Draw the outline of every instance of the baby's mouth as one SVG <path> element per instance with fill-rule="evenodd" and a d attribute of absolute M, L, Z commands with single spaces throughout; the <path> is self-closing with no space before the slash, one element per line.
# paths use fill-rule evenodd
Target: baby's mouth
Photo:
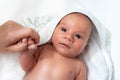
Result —
<path fill-rule="evenodd" d="M 70 46 L 64 43 L 60 43 L 60 45 L 64 46 L 62 47 L 70 48 Z"/>

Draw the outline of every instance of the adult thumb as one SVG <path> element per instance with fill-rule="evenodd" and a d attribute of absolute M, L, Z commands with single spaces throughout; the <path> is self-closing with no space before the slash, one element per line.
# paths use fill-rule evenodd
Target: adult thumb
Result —
<path fill-rule="evenodd" d="M 20 44 L 15 44 L 8 47 L 6 51 L 11 52 L 20 52 L 26 50 L 27 50 L 27 43 L 22 43 Z"/>

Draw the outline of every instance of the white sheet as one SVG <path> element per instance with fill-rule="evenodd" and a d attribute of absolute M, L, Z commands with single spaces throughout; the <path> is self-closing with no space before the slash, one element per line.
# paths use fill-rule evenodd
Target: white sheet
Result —
<path fill-rule="evenodd" d="M 84 1 L 80 1 L 80 5 L 81 4 L 87 7 L 97 18 L 99 18 L 100 21 L 111 31 L 112 35 L 112 43 L 111 52 L 112 50 L 111 54 L 112 60 L 114 64 L 114 71 L 115 69 L 114 74 L 115 80 L 120 80 L 120 73 L 119 73 L 120 62 L 117 61 L 120 61 L 120 56 L 119 45 L 120 37 L 118 37 L 119 30 L 118 26 L 119 26 L 120 13 L 119 6 L 119 1 L 117 0 L 99 0 L 101 1 L 95 0 L 82 0 Z M 14 19 L 19 18 L 17 19 L 30 16 L 37 16 L 45 14 L 46 15 L 49 11 L 53 11 L 49 14 L 53 14 L 56 12 L 54 11 L 60 12 L 57 10 L 61 10 L 60 6 L 61 7 L 63 8 L 64 1 L 62 0 L 58 0 L 56 7 L 50 5 L 45 7 L 43 4 L 44 3 L 46 2 L 55 5 L 53 4 L 56 4 L 51 2 L 55 0 L 52 0 L 48 2 L 48 0 L 44 0 L 45 1 L 41 0 L 0 0 L 0 8 L 1 12 L 0 17 L 0 24 L 1 24 L 8 20 L 9 19 Z M 69 0 L 70 3 L 71 2 L 73 0 Z M 58 1 L 62 1 L 60 3 L 62 4 L 58 4 L 60 2 Z M 49 7 L 51 8 L 52 6 L 52 9 L 48 9 Z M 78 4 L 79 1 L 76 0 Z M 55 7 L 55 11 L 54 10 Z M 41 12 L 42 10 L 42 14 Z M 75 1 L 74 2 L 75 4 Z"/>
<path fill-rule="evenodd" d="M 23 78 L 25 75 L 26 74 L 25 71 L 23 71 L 19 63 L 19 54 L 17 53 L 9 53 L 3 54 L 5 53 L 0 53 L 0 80 L 23 80 Z"/>

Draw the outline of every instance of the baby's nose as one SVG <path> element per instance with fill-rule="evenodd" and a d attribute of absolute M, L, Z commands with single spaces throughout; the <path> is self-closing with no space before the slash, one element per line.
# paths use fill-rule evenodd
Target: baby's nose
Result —
<path fill-rule="evenodd" d="M 67 34 L 65 38 L 70 41 L 73 42 L 73 36 L 71 34 Z"/>

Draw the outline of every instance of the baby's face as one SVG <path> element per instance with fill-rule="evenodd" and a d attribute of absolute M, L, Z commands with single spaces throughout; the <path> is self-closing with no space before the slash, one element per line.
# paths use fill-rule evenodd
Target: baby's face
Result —
<path fill-rule="evenodd" d="M 92 27 L 91 21 L 84 15 L 79 13 L 73 13 L 71 14 L 70 14 L 64 17 L 57 26 L 55 30 L 52 38 L 52 42 L 58 52 L 63 55 L 69 57 L 74 57 L 80 54 L 84 49 L 87 44 L 91 31 Z"/>

